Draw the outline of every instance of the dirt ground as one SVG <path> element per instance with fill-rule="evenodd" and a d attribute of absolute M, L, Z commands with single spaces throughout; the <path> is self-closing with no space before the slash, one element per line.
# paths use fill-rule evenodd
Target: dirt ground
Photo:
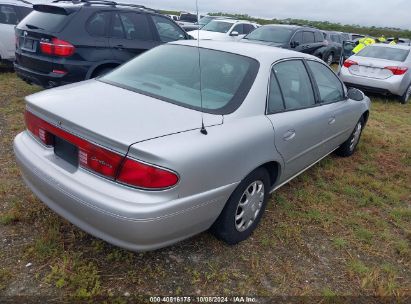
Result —
<path fill-rule="evenodd" d="M 102 297 L 120 302 L 137 295 L 189 295 L 226 296 L 249 295 L 265 297 L 282 296 L 316 296 L 319 302 L 339 296 L 367 296 L 390 297 L 404 302 L 411 294 L 411 104 L 403 105 L 394 100 L 373 97 L 372 112 L 357 152 L 352 158 L 328 157 L 272 195 L 269 205 L 259 227 L 250 239 L 236 246 L 227 246 L 207 232 L 168 248 L 146 253 L 133 253 L 112 246 L 83 232 L 55 214 L 41 203 L 24 185 L 13 157 L 12 139 L 24 129 L 23 114 L 25 96 L 41 89 L 21 82 L 12 72 L 0 71 L 0 300 L 26 295 L 28 299 L 92 299 Z"/>

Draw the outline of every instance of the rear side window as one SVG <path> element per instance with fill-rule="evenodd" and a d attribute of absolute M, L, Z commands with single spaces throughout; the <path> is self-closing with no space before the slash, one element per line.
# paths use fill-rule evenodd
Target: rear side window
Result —
<path fill-rule="evenodd" d="M 19 22 L 18 17 L 16 9 L 13 6 L 9 5 L 0 5 L 0 24 L 4 24 L 15 25 Z"/>
<path fill-rule="evenodd" d="M 183 39 L 185 38 L 185 34 L 182 29 L 181 29 L 170 20 L 164 17 L 156 16 L 158 15 L 153 15 L 152 18 L 154 23 L 156 27 L 161 41 L 165 42 L 169 42 L 178 40 Z"/>
<path fill-rule="evenodd" d="M 404 62 L 407 58 L 410 52 L 409 50 L 395 48 L 385 47 L 370 46 L 365 48 L 356 55 L 357 56 L 373 58 L 384 59 L 388 60 Z"/>
<path fill-rule="evenodd" d="M 307 63 L 311 70 L 319 91 L 322 104 L 323 103 L 329 103 L 344 100 L 344 94 L 343 87 L 341 83 L 338 79 L 336 75 L 327 67 L 323 64 L 313 61 L 308 61 Z"/>
<path fill-rule="evenodd" d="M 304 45 L 306 43 L 313 43 L 315 42 L 314 33 L 315 32 L 305 31 L 303 33 L 303 41 Z"/>
<path fill-rule="evenodd" d="M 29 29 L 36 29 L 49 32 L 60 32 L 63 28 L 66 22 L 70 17 L 70 15 L 66 15 L 62 14 L 45 12 L 34 11 L 28 15 L 22 20 L 21 25 Z"/>
<path fill-rule="evenodd" d="M 322 33 L 320 31 L 316 31 L 315 34 L 315 41 L 318 42 L 322 42 L 324 41 L 324 37 Z"/>
<path fill-rule="evenodd" d="M 110 21 L 111 13 L 109 12 L 101 12 L 94 14 L 88 21 L 86 27 L 88 33 L 93 36 L 97 36 L 99 37 L 106 36 L 107 30 L 108 25 Z"/>
<path fill-rule="evenodd" d="M 267 111 L 269 115 L 276 112 L 283 111 L 285 108 L 283 99 L 279 85 L 274 71 L 273 69 L 271 73 L 270 83 L 269 94 L 268 103 L 268 107 Z"/>
<path fill-rule="evenodd" d="M 286 110 L 294 110 L 311 106 L 315 104 L 314 94 L 310 79 L 306 69 L 302 61 L 300 60 L 291 60 L 276 64 L 274 67 L 274 71 L 277 78 L 284 97 L 284 102 Z"/>
<path fill-rule="evenodd" d="M 152 40 L 152 36 L 150 30 L 148 21 L 146 15 L 133 13 L 122 13 L 118 14 L 115 14 L 111 34 L 112 37 L 129 39 L 130 40 Z"/>

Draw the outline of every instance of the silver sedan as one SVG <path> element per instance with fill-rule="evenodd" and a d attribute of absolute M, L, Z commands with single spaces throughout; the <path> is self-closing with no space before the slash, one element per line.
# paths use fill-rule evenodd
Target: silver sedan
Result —
<path fill-rule="evenodd" d="M 375 44 L 367 47 L 355 55 L 346 60 L 340 72 L 340 76 L 347 86 L 359 88 L 366 91 L 397 95 L 402 103 L 406 103 L 410 100 L 411 94 L 411 47 L 404 45 Z"/>
<path fill-rule="evenodd" d="M 235 244 L 246 239 L 258 225 L 271 193 L 332 152 L 345 156 L 353 155 L 369 115 L 370 100 L 356 89 L 348 90 L 328 66 L 318 59 L 309 55 L 265 46 L 232 42 L 203 41 L 198 49 L 195 40 L 160 46 L 138 57 L 103 77 L 27 96 L 25 117 L 27 129 L 14 139 L 14 151 L 25 181 L 34 193 L 53 210 L 87 232 L 110 243 L 135 251 L 150 250 L 166 246 L 209 229 L 219 238 L 230 244 Z"/>

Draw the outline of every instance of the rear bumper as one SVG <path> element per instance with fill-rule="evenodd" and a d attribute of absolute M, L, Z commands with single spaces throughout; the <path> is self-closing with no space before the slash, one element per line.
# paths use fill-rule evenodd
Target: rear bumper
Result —
<path fill-rule="evenodd" d="M 71 82 L 65 80 L 65 75 L 61 75 L 53 73 L 42 73 L 31 70 L 23 67 L 15 63 L 14 64 L 14 68 L 17 75 L 19 77 L 25 81 L 38 85 L 45 88 L 49 88 L 71 83 Z"/>
<path fill-rule="evenodd" d="M 112 244 L 134 251 L 140 251 L 151 250 L 169 245 L 208 229 L 219 215 L 226 202 L 237 184 L 233 184 L 185 198 L 167 197 L 167 193 L 149 192 L 129 188 L 117 184 L 94 175 L 81 169 L 72 170 L 54 155 L 53 150 L 43 147 L 26 132 L 18 134 L 14 141 L 14 152 L 25 182 L 37 197 L 57 213 L 85 231 Z"/>
<path fill-rule="evenodd" d="M 340 73 L 340 77 L 346 85 L 350 87 L 354 87 L 362 90 L 368 92 L 383 94 L 391 94 L 400 96 L 403 95 L 409 84 L 407 85 L 405 77 L 395 76 L 391 77 L 387 79 L 376 79 L 358 76 L 351 74 L 347 68 L 343 67 L 342 68 Z"/>

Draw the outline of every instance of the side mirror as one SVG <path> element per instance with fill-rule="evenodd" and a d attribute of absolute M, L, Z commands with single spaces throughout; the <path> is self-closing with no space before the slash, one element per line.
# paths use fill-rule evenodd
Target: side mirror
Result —
<path fill-rule="evenodd" d="M 291 41 L 290 46 L 291 48 L 295 48 L 299 46 L 301 44 L 297 41 Z"/>
<path fill-rule="evenodd" d="M 352 100 L 358 101 L 362 101 L 365 97 L 364 93 L 360 90 L 355 88 L 349 88 L 347 93 L 347 97 Z"/>
<path fill-rule="evenodd" d="M 239 34 L 237 31 L 232 31 L 230 34 L 230 36 L 236 37 L 240 35 Z"/>

